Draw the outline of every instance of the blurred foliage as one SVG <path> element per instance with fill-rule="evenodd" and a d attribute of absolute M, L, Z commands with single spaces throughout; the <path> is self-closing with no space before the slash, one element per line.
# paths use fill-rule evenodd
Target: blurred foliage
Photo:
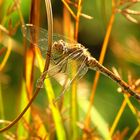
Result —
<path fill-rule="evenodd" d="M 133 81 L 140 78 L 140 34 L 139 25 L 132 22 L 127 19 L 120 13 L 116 13 L 115 19 L 109 40 L 108 48 L 105 57 L 104 67 L 105 66 L 110 69 L 114 66 L 120 73 L 123 80 L 128 81 L 128 75 L 131 73 Z M 19 99 L 22 97 L 26 100 L 21 93 L 25 93 L 26 88 L 23 81 L 23 77 L 25 73 L 25 67 L 23 37 L 21 31 L 21 23 L 17 28 L 16 32 L 11 37 L 19 45 L 14 49 L 16 50 L 12 49 L 5 66 L 0 73 L 0 94 L 0 99 L 3 103 L 3 114 L 1 114 L 2 106 L 0 102 L 0 119 L 11 120 L 16 117 L 18 113 L 22 111 L 21 106 L 25 106 L 28 101 L 20 103 Z M 89 20 L 83 17 L 80 17 L 79 25 L 79 29 L 78 42 L 84 45 L 94 57 L 98 59 L 101 51 L 109 19 L 111 15 L 111 0 L 84 0 L 82 4 L 82 13 L 89 15 L 94 18 Z M 117 92 L 118 86 L 108 78 L 101 75 L 97 88 L 95 96 L 94 105 L 92 114 L 99 119 L 98 121 L 107 123 L 108 127 L 110 128 L 124 99 L 123 94 Z M 35 109 L 35 113 L 40 113 L 41 119 L 45 125 L 47 131 L 44 132 L 45 127 L 42 131 L 46 134 L 50 133 L 50 138 L 56 139 L 55 129 L 54 122 L 52 119 L 52 115 L 49 111 L 48 102 L 48 97 L 43 93 L 47 92 L 43 89 L 42 89 L 34 102 Z M 94 71 L 89 70 L 85 77 L 78 82 L 78 99 L 80 106 L 85 107 L 83 111 L 80 107 L 79 114 L 79 121 L 84 121 L 85 115 L 86 106 L 88 106 L 88 102 L 86 102 L 91 93 L 92 86 L 95 73 Z M 17 10 L 13 11 L 11 14 L 7 15 L 7 11 L 12 5 L 14 3 L 13 0 L 0 0 L 0 19 L 1 25 L 5 27 L 8 30 L 10 30 L 10 25 L 14 28 L 20 20 Z M 124 139 L 128 139 L 132 134 L 135 130 L 138 124 L 137 121 L 137 116 L 133 115 L 129 107 L 127 106 L 124 111 L 120 120 L 114 133 L 121 135 L 121 133 L 125 128 L 129 128 L 126 135 Z M 54 19 L 54 32 L 61 34 L 63 34 L 63 8 L 64 6 L 62 2 L 57 0 L 52 0 L 52 4 Z M 60 109 L 60 114 L 63 115 L 63 120 L 65 123 L 66 134 L 69 136 L 70 132 L 67 126 L 70 123 L 68 118 L 70 105 L 69 104 L 70 97 L 71 91 L 68 91 L 69 94 L 66 94 L 63 109 Z M 20 2 L 21 9 L 25 22 L 25 23 L 29 23 L 31 1 L 26 0 Z M 41 1 L 40 15 L 40 26 L 46 28 L 47 28 L 47 24 L 46 11 L 44 1 Z M 7 50 L 7 46 L 2 42 L 0 46 L 0 63 L 1 65 Z M 52 78 L 52 86 L 54 89 L 55 93 L 59 94 L 61 86 Z M 96 131 L 98 136 L 98 129 L 101 133 L 103 126 L 94 126 L 96 123 L 92 120 L 93 131 L 96 137 Z M 36 84 L 36 80 L 40 74 L 38 67 L 34 66 L 34 88 Z M 139 103 L 135 98 L 131 98 L 132 103 L 138 112 L 139 114 Z M 24 122 L 24 120 L 26 117 L 22 119 L 27 130 L 31 128 L 38 127 L 33 124 L 29 127 L 28 122 Z M 133 10 L 140 10 L 140 2 L 132 7 Z M 80 131 L 79 133 L 82 137 L 82 128 L 78 127 Z M 140 22 L 140 13 L 139 15 L 135 15 Z M 102 137 L 106 138 L 105 131 L 102 135 Z M 77 9 L 72 7 L 75 14 Z M 3 139 L 3 137 L 0 133 L 0 139 Z M 21 129 L 19 134 L 24 133 Z M 72 17 L 73 25 L 75 20 Z M 101 118 L 98 118 L 98 113 L 99 113 Z M 51 126 L 47 126 L 47 123 L 51 124 Z M 137 135 L 138 139 L 140 138 L 138 133 Z M 6 48 L 6 50 L 2 51 L 3 48 Z M 86 100 L 85 103 L 81 100 Z M 18 47 L 20 48 L 18 52 Z M 46 117 L 48 120 L 45 120 Z"/>

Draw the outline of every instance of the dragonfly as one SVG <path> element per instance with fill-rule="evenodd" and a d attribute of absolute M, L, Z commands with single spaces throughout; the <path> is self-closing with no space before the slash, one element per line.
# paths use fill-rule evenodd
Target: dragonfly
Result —
<path fill-rule="evenodd" d="M 96 60 L 83 45 L 67 38 L 63 36 L 58 34 L 54 34 L 53 37 L 53 42 L 51 56 L 51 62 L 53 62 L 54 66 L 48 70 L 43 73 L 43 74 L 47 74 L 51 76 L 53 76 L 60 72 L 64 73 L 68 72 L 68 64 L 71 62 L 76 61 L 77 67 L 76 73 L 75 74 L 71 79 L 65 86 L 64 90 L 63 90 L 58 98 L 62 97 L 66 91 L 67 89 L 72 83 L 75 79 L 80 79 L 86 74 L 89 69 L 93 70 L 98 71 L 104 75 L 108 77 L 118 84 L 121 88 L 123 92 L 124 91 L 139 100 L 140 98 L 140 94 L 136 93 L 131 87 L 130 85 L 129 85 L 124 81 L 117 75 L 105 67 Z M 32 24 L 26 24 L 22 26 L 22 28 L 23 36 L 36 47 L 39 47 L 42 53 L 42 56 L 45 57 L 47 53 L 47 46 L 48 40 L 47 35 L 48 37 L 48 31 L 42 28 L 36 26 Z M 42 79 L 38 80 L 41 81 L 41 80 Z M 39 86 L 41 85 L 39 84 L 38 84 Z"/>

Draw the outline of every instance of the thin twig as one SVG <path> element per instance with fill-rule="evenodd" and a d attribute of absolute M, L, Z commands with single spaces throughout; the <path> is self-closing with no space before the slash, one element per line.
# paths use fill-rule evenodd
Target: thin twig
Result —
<path fill-rule="evenodd" d="M 112 15 L 111 15 L 107 30 L 103 44 L 102 50 L 100 55 L 99 62 L 101 64 L 103 63 L 107 48 L 111 32 L 115 17 L 115 10 L 116 10 L 115 6 L 115 2 L 116 1 L 112 0 Z M 94 97 L 95 93 L 99 78 L 100 74 L 98 71 L 97 71 L 95 75 L 94 82 L 92 89 L 92 92 L 90 98 L 90 102 L 87 113 L 85 121 L 85 127 L 88 128 L 90 123 L 90 114 L 93 102 L 94 102 Z M 84 138 L 84 135 L 83 136 Z"/>
<path fill-rule="evenodd" d="M 7 61 L 11 53 L 12 43 L 11 39 L 9 37 L 8 42 L 8 49 L 4 58 L 1 64 L 0 65 L 0 71 L 2 71 L 2 70 L 6 64 Z"/>
<path fill-rule="evenodd" d="M 49 0 L 45 0 L 46 5 L 47 7 L 46 8 L 48 23 L 48 51 L 47 52 L 45 64 L 44 71 L 47 71 L 49 67 L 51 52 L 52 45 L 53 35 L 53 19 L 52 12 L 51 1 Z"/>
<path fill-rule="evenodd" d="M 71 126 L 72 132 L 73 136 L 72 134 L 72 139 L 78 139 L 78 129 L 76 124 L 78 117 L 77 119 L 78 114 L 77 101 L 77 81 L 75 81 L 77 80 L 73 81 L 72 86 L 71 102 Z M 74 38 L 77 42 L 78 37 L 79 25 L 80 16 L 82 7 L 82 0 L 78 0 L 78 4 L 76 17 L 75 21 L 76 19 L 75 27 Z M 72 65 L 72 76 L 74 76 L 77 72 L 77 64 L 75 61 Z"/>
<path fill-rule="evenodd" d="M 1 133 L 11 128 L 14 124 L 18 122 L 28 109 L 31 105 L 34 100 L 37 96 L 41 88 L 37 87 L 35 90 L 34 94 L 30 100 L 30 101 L 21 113 L 7 126 L 1 129 L 0 128 L 0 133 Z M 51 28 L 47 31 L 49 32 L 48 35 L 52 35 L 52 27 L 49 26 L 54 24 L 50 23 L 52 22 L 52 11 L 51 4 L 50 0 L 46 1 L 48 0 L 45 0 L 47 5 L 47 7 L 45 7 L 49 10 L 47 10 L 47 14 L 51 14 L 48 16 L 47 15 L 48 19 L 48 23 L 49 21 L 48 28 Z M 52 42 L 51 37 L 47 37 L 49 38 L 48 45 L 48 56 L 47 54 L 45 64 L 44 71 L 46 71 L 48 69 L 50 60 L 51 46 L 52 48 L 51 43 L 52 45 L 51 40 Z M 43 76 L 42 80 L 43 79 L 44 82 L 45 76 Z"/>
<path fill-rule="evenodd" d="M 68 10 L 71 14 L 76 21 L 76 16 L 69 6 L 65 0 L 61 0 L 65 6 L 66 6 Z"/>

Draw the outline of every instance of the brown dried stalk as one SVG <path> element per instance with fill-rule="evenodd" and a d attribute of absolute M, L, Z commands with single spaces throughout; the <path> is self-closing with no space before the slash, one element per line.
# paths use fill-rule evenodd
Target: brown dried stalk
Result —
<path fill-rule="evenodd" d="M 48 21 L 48 50 L 46 58 L 44 71 L 47 71 L 48 67 L 49 67 L 50 57 L 52 42 L 52 37 L 53 27 L 52 12 L 51 4 L 50 0 L 45 0 L 47 6 L 46 7 L 47 13 L 48 17 L 47 15 Z M 38 94 L 40 90 L 40 89 L 41 88 L 37 87 L 32 98 L 31 97 L 30 101 L 21 113 L 7 126 L 1 129 L 0 128 L 0 133 L 1 133 L 7 130 L 13 126 L 14 124 L 18 122 L 28 109 L 31 105 L 34 100 Z M 43 74 L 41 78 L 42 79 L 42 83 L 43 82 L 46 76 L 46 75 Z"/>

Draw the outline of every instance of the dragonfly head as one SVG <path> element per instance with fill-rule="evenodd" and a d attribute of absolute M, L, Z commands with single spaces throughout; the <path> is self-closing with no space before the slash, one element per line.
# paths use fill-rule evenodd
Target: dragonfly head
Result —
<path fill-rule="evenodd" d="M 65 47 L 65 42 L 62 40 L 58 40 L 60 41 L 56 41 L 54 42 L 52 47 L 53 51 L 54 52 L 61 55 L 62 54 L 64 53 Z"/>

